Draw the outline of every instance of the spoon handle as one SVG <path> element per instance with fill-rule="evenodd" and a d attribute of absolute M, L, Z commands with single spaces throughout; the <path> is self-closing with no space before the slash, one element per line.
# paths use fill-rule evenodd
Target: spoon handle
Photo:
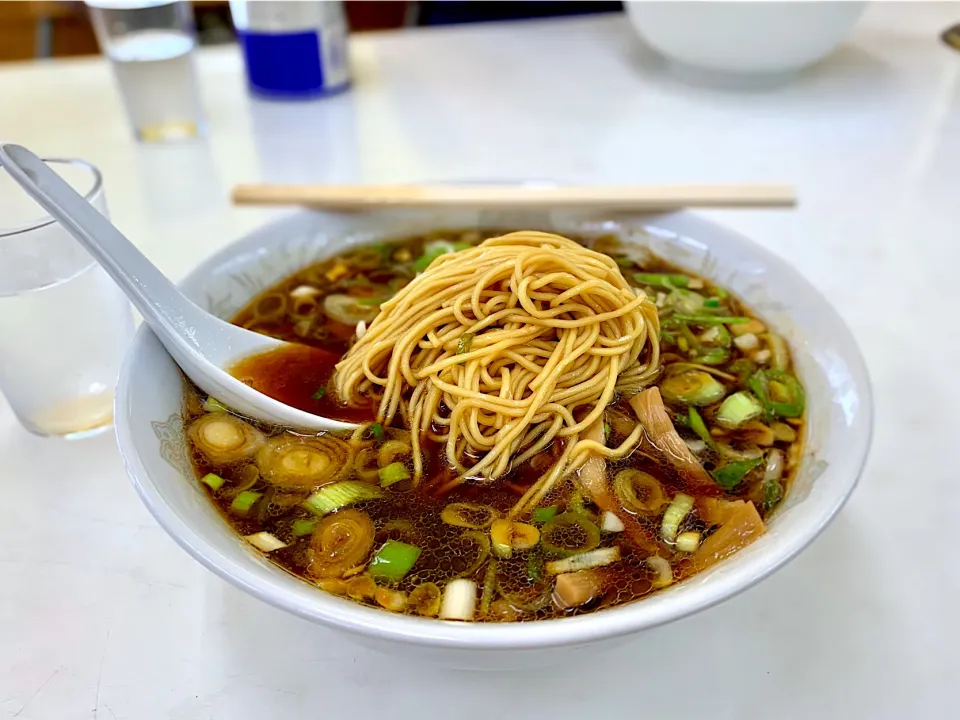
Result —
<path fill-rule="evenodd" d="M 162 323 L 182 339 L 190 341 L 190 329 L 195 323 L 195 318 L 183 315 L 202 312 L 180 292 L 114 225 L 30 150 L 12 143 L 0 143 L 0 163 L 17 183 L 45 210 L 68 230 L 100 264 L 120 287 L 149 324 Z"/>

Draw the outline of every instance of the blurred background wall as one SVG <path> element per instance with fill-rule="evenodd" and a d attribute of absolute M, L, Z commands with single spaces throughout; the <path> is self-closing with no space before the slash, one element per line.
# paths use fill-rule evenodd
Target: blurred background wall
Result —
<path fill-rule="evenodd" d="M 413 0 L 382 1 L 348 0 L 345 4 L 351 30 L 357 32 L 416 26 L 450 25 L 460 23 L 511 20 L 615 11 L 623 9 L 621 2 L 522 2 L 480 2 L 472 0 L 444 0 L 425 2 Z M 99 50 L 83 2 L 31 1 L 0 1 L 0 61 L 9 61 L 94 54 Z M 193 4 L 201 43 L 207 45 L 234 41 L 227 0 L 195 0 Z"/>

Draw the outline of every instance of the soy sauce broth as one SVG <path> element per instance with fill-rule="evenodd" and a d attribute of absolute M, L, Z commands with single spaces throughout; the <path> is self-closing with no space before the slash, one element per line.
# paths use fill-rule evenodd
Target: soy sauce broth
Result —
<path fill-rule="evenodd" d="M 285 546 L 266 553 L 276 564 L 324 589 L 367 604 L 385 604 L 372 587 L 411 599 L 418 588 L 431 582 L 441 590 L 452 580 L 466 577 L 477 584 L 477 598 L 493 576 L 492 602 L 475 617 L 479 621 L 525 621 L 585 613 L 642 598 L 664 583 L 647 559 L 651 552 L 634 547 L 619 532 L 599 532 L 598 548 L 619 547 L 620 561 L 596 570 L 603 575 L 602 592 L 574 607 L 559 607 L 546 563 L 559 559 L 541 545 L 500 559 L 489 552 L 489 527 L 474 530 L 444 522 L 443 511 L 455 502 L 483 506 L 503 516 L 561 453 L 559 441 L 493 484 L 464 484 L 445 494 L 437 491 L 454 474 L 445 464 L 442 447 L 427 441 L 423 450 L 427 473 L 417 489 L 407 479 L 383 489 L 382 496 L 349 504 L 372 521 L 375 535 L 365 562 L 345 577 L 318 579 L 309 575 L 312 535 L 303 530 L 322 521 L 303 503 L 316 488 L 293 490 L 270 483 L 259 470 L 257 456 L 226 464 L 212 464 L 195 441 L 190 448 L 198 479 L 215 472 L 225 482 L 217 489 L 203 485 L 226 519 L 241 536 L 267 532 Z M 772 514 L 786 493 L 802 452 L 803 418 L 766 415 L 734 429 L 719 424 L 720 401 L 693 405 L 709 432 L 706 440 L 692 427 L 690 406 L 670 397 L 667 379 L 693 362 L 726 386 L 724 396 L 750 391 L 750 378 L 758 372 L 773 372 L 774 350 L 784 357 L 761 322 L 729 293 L 654 256 L 621 246 L 612 236 L 580 240 L 615 258 L 629 281 L 643 288 L 661 310 L 663 372 L 657 382 L 676 430 L 708 472 L 716 473 L 738 462 L 751 466 L 733 486 L 709 488 L 694 495 L 694 507 L 683 519 L 677 532 L 696 534 L 705 548 L 711 536 L 728 532 L 718 507 L 743 509 L 750 503 L 764 519 Z M 235 324 L 302 345 L 244 359 L 231 372 L 263 393 L 306 411 L 357 422 L 372 423 L 376 407 L 348 408 L 337 402 L 330 382 L 334 366 L 353 342 L 360 319 L 369 326 L 381 303 L 412 279 L 440 241 L 454 250 L 506 232 L 438 232 L 349 251 L 304 269 L 258 296 L 232 320 Z M 670 464 L 644 449 L 606 467 L 610 482 L 623 470 L 638 471 L 652 475 L 667 499 L 692 492 Z M 370 459 L 389 442 L 404 443 L 406 430 L 388 427 L 340 436 L 344 444 L 354 443 L 350 464 L 336 480 L 378 484 L 377 477 L 360 477 L 359 453 Z M 370 581 L 370 560 L 389 540 L 416 546 L 421 551 L 411 569 L 397 582 Z M 599 530 L 604 515 L 563 481 L 537 508 L 579 514 Z M 660 539 L 655 554 L 669 562 L 671 581 L 678 583 L 704 566 L 696 556 Z M 608 409 L 608 446 L 621 443 L 636 417 L 623 397 Z M 203 405 L 204 398 L 192 389 L 187 397 L 186 418 L 189 424 L 220 408 Z M 653 538 L 659 538 L 666 505 L 654 514 L 632 513 Z M 242 492 L 259 494 L 249 511 L 241 515 L 231 506 Z M 279 428 L 256 426 L 266 441 L 300 436 Z M 768 478 L 772 458 L 780 457 L 781 472 L 773 485 Z M 742 318 L 718 331 L 711 317 Z M 393 611 L 423 614 L 413 603 Z M 704 325 L 677 318 L 700 318 Z M 543 534 L 549 525 L 535 523 Z"/>

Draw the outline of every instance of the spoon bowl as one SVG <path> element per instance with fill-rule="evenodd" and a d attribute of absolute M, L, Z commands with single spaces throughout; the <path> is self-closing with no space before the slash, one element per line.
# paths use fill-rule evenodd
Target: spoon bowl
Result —
<path fill-rule="evenodd" d="M 230 324 L 204 311 L 186 297 L 111 223 L 33 153 L 21 145 L 0 143 L 0 163 L 17 183 L 45 210 L 65 227 L 103 267 L 124 292 L 185 374 L 202 390 L 244 416 L 265 422 L 314 432 L 353 429 L 357 424 L 315 415 L 289 406 L 265 395 L 238 380 L 226 370 L 244 357 L 265 352 L 290 344 Z"/>

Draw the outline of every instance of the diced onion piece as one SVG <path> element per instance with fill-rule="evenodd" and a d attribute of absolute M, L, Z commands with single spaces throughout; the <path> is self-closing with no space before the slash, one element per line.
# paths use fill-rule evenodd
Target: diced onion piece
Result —
<path fill-rule="evenodd" d="M 289 292 L 290 296 L 296 299 L 309 298 L 319 293 L 319 289 L 315 287 L 307 285 L 300 285 Z"/>
<path fill-rule="evenodd" d="M 753 358 L 754 361 L 759 364 L 766 364 L 770 360 L 771 354 L 769 350 L 765 349 L 754 353 Z"/>
<path fill-rule="evenodd" d="M 597 548 L 586 552 L 580 553 L 558 560 L 550 561 L 545 564 L 545 569 L 548 574 L 555 575 L 574 572 L 609 565 L 620 560 L 620 551 L 618 546 L 606 548 Z"/>
<path fill-rule="evenodd" d="M 402 591 L 381 587 L 377 587 L 374 593 L 374 597 L 376 601 L 381 607 L 394 612 L 402 612 L 406 607 L 408 600 L 407 594 Z"/>
<path fill-rule="evenodd" d="M 610 511 L 605 511 L 602 516 L 601 529 L 607 532 L 624 532 L 625 526 L 621 519 L 614 513 Z"/>
<path fill-rule="evenodd" d="M 692 509 L 694 505 L 694 498 L 683 493 L 678 493 L 671 502 L 664 514 L 661 525 L 661 536 L 667 543 L 674 543 L 677 537 L 678 531 L 680 525 Z"/>
<path fill-rule="evenodd" d="M 749 334 L 759 335 L 766 332 L 766 326 L 758 320 L 754 319 L 750 319 L 749 322 L 730 326 L 730 332 L 736 336 L 739 336 Z"/>
<path fill-rule="evenodd" d="M 460 578 L 448 581 L 444 589 L 439 615 L 440 619 L 449 620 L 472 621 L 475 615 L 477 600 L 477 584 L 471 580 Z"/>
<path fill-rule="evenodd" d="M 759 338 L 754 333 L 747 333 L 734 338 L 735 345 L 741 350 L 748 351 L 754 350 L 759 347 Z"/>
<path fill-rule="evenodd" d="M 366 575 L 360 575 L 350 579 L 346 584 L 346 593 L 350 598 L 360 601 L 371 599 L 375 596 L 377 587 L 373 579 Z"/>
<path fill-rule="evenodd" d="M 701 453 L 705 451 L 707 447 L 707 445 L 705 441 L 699 439 L 695 440 L 689 439 L 683 439 L 689 449 L 694 453 L 697 454 Z"/>
<path fill-rule="evenodd" d="M 774 449 L 768 454 L 763 480 L 764 482 L 777 481 L 781 478 L 784 468 L 784 457 L 781 451 Z"/>
<path fill-rule="evenodd" d="M 673 571 L 669 562 L 661 556 L 654 555 L 646 558 L 645 562 L 656 574 L 651 583 L 654 588 L 661 588 L 669 586 L 673 583 Z"/>
<path fill-rule="evenodd" d="M 359 320 L 356 326 L 356 330 L 357 340 L 362 339 L 366 332 L 367 328 L 365 320 Z"/>
<path fill-rule="evenodd" d="M 700 539 L 700 533 L 695 531 L 686 531 L 678 535 L 677 538 L 675 547 L 679 552 L 690 553 L 694 552 L 699 547 Z"/>
<path fill-rule="evenodd" d="M 304 501 L 304 507 L 318 515 L 325 515 L 339 509 L 364 500 L 378 499 L 384 496 L 383 492 L 377 487 L 364 482 L 354 481 L 342 481 L 325 486 Z"/>
<path fill-rule="evenodd" d="M 790 443 L 794 442 L 797 438 L 797 432 L 789 425 L 782 422 L 773 422 L 770 426 L 770 428 L 773 433 L 775 440 Z"/>
<path fill-rule="evenodd" d="M 270 533 L 263 531 L 245 536 L 246 540 L 257 548 L 265 552 L 270 552 L 287 547 L 287 544 L 281 541 Z"/>

